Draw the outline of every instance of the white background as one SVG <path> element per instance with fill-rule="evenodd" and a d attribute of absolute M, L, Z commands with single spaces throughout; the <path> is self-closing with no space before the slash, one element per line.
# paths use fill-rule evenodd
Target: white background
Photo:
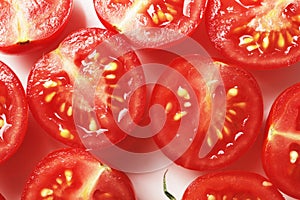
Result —
<path fill-rule="evenodd" d="M 15 155 L 6 162 L 0 165 L 0 193 L 4 194 L 8 200 L 12 200 L 19 199 L 26 180 L 37 162 L 52 150 L 64 146 L 44 132 L 30 115 L 28 131 L 23 144 Z M 43 53 L 46 53 L 55 48 L 63 38 L 71 32 L 79 28 L 88 27 L 102 27 L 95 13 L 92 0 L 74 0 L 74 8 L 71 19 L 65 30 L 60 37 L 55 43 L 49 44 L 49 47 L 41 51 L 24 55 L 8 55 L 0 54 L 0 60 L 4 62 L 12 68 L 19 77 L 25 88 L 26 88 L 28 74 L 35 61 L 40 58 Z M 265 116 L 266 116 L 275 97 L 287 87 L 299 81 L 300 67 L 296 65 L 286 68 L 269 71 L 252 71 L 259 83 L 263 92 L 265 104 Z M 137 197 L 140 200 L 167 199 L 163 194 L 162 185 L 162 180 L 165 169 L 145 174 L 128 174 L 134 185 Z M 168 167 L 169 171 L 167 175 L 167 182 L 169 191 L 178 199 L 180 199 L 187 185 L 196 177 L 204 173 L 187 170 L 177 166 L 173 165 Z M 251 171 L 256 171 L 262 174 L 260 158 L 260 154 L 262 139 L 262 134 L 253 147 L 240 159 L 232 165 L 225 169 L 239 169 Z"/>

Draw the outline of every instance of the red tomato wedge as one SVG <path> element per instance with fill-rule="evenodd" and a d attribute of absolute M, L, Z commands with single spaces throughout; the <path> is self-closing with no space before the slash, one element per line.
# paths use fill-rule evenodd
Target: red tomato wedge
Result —
<path fill-rule="evenodd" d="M 265 142 L 264 143 L 262 157 L 264 169 L 267 175 L 276 186 L 285 193 L 298 199 L 300 198 L 300 190 L 299 192 L 300 184 L 300 140 L 299 118 L 300 98 L 300 84 L 298 83 L 288 88 L 279 95 L 272 105 L 267 121 Z"/>
<path fill-rule="evenodd" d="M 206 0 L 184 1 L 169 0 L 159 1 L 137 1 L 139 0 L 131 1 L 122 1 L 94 0 L 94 4 L 96 12 L 101 22 L 108 28 L 125 34 L 131 38 L 135 43 L 149 47 L 164 45 L 179 39 L 184 36 L 188 35 L 193 32 L 202 20 L 204 11 L 206 6 Z"/>
<path fill-rule="evenodd" d="M 27 50 L 31 50 L 34 48 L 39 48 L 43 45 L 49 44 L 49 42 L 58 36 L 65 26 L 70 17 L 73 6 L 73 0 L 48 0 L 42 1 L 26 0 L 18 1 L 14 0 L 10 1 L 2 0 L 0 3 L 0 50 L 9 53 L 15 53 Z"/>
<path fill-rule="evenodd" d="M 279 1 L 266 0 L 252 1 L 240 0 L 242 1 L 226 0 L 213 0 L 209 2 L 207 9 L 207 19 L 206 24 L 210 38 L 216 48 L 220 50 L 223 55 L 231 61 L 234 61 L 240 65 L 256 69 L 269 69 L 288 66 L 295 63 L 300 60 L 299 42 L 300 8 L 299 1 L 291 1 L 287 0 Z"/>
<path fill-rule="evenodd" d="M 29 100 L 29 105 L 34 117 L 46 131 L 60 141 L 71 146 L 82 146 L 82 141 L 77 132 L 78 128 L 74 120 L 73 110 L 84 110 L 88 109 L 87 107 L 73 104 L 74 84 L 80 73 L 83 66 L 81 63 L 94 52 L 95 48 L 103 42 L 114 35 L 112 32 L 103 29 L 95 28 L 88 28 L 79 30 L 71 34 L 64 40 L 61 43 L 57 49 L 45 55 L 36 62 L 29 75 L 28 82 L 27 92 Z M 111 105 L 112 100 L 117 98 L 120 102 L 123 97 L 116 97 L 112 95 L 115 88 L 118 88 L 118 80 L 127 72 L 140 65 L 140 63 L 135 53 L 131 51 L 110 60 L 106 62 L 106 56 L 102 59 L 101 55 L 95 54 L 93 56 L 99 57 L 100 63 L 98 67 L 102 66 L 106 66 L 104 71 L 99 78 L 97 85 L 95 101 L 95 112 L 97 113 L 98 119 L 93 116 L 88 116 L 84 119 L 88 124 L 86 132 L 94 132 L 98 130 L 97 122 L 99 121 L 102 130 L 106 130 L 105 135 L 109 138 L 111 143 L 116 143 L 123 139 L 126 135 L 118 126 L 115 122 L 112 113 L 112 107 L 117 105 Z M 131 96 L 130 107 L 129 113 L 134 121 L 139 119 L 143 115 L 144 103 L 146 93 L 145 89 L 140 89 Z M 143 82 L 143 74 L 139 72 L 136 74 L 132 74 L 132 84 Z M 88 70 L 93 74 L 99 68 L 95 68 L 94 71 Z M 82 87 L 88 87 L 82 82 Z"/>
<path fill-rule="evenodd" d="M 28 107 L 24 89 L 20 81 L 16 75 L 7 65 L 0 61 L 0 163 L 5 161 L 15 153 L 23 141 L 25 135 L 27 130 L 28 116 Z"/>
<path fill-rule="evenodd" d="M 88 152 L 82 149 L 72 148 L 62 149 L 54 151 L 48 155 L 38 163 L 34 170 L 30 175 L 22 194 L 22 200 L 57 199 L 112 199 L 133 200 L 135 199 L 135 195 L 132 184 L 127 175 L 122 172 L 113 169 L 103 164 L 96 159 Z"/>
<path fill-rule="evenodd" d="M 198 59 L 196 63 L 215 70 L 220 74 L 220 81 L 223 81 L 223 92 L 221 90 L 221 85 L 216 87 L 216 93 L 210 89 L 209 84 L 214 83 L 215 79 L 205 82 L 203 77 L 190 62 L 182 58 L 177 58 L 169 65 L 175 70 L 184 77 L 190 86 L 188 87 L 181 82 L 170 73 L 162 75 L 160 83 L 154 87 L 151 101 L 151 105 L 160 104 L 165 110 L 166 116 L 166 120 L 161 129 L 154 137 L 155 141 L 165 154 L 173 160 L 175 158 L 175 163 L 186 168 L 196 170 L 207 170 L 218 169 L 226 166 L 238 159 L 255 141 L 261 129 L 263 114 L 263 105 L 261 91 L 254 77 L 248 72 L 238 67 L 220 62 L 216 61 L 212 64 L 208 65 L 205 60 Z M 223 101 L 212 106 L 212 98 L 218 98 L 223 93 L 224 97 Z M 160 117 L 152 118 L 158 123 L 162 120 Z M 214 109 L 220 107 L 220 110 L 212 115 Z M 187 125 L 186 128 L 181 128 L 186 121 Z M 171 88 L 179 88 L 174 91 L 168 90 Z M 197 95 L 193 97 L 193 92 Z M 224 114 L 222 118 L 222 111 Z M 186 150 L 182 151 L 184 147 Z"/>
<path fill-rule="evenodd" d="M 214 173 L 203 175 L 195 179 L 187 188 L 183 196 L 182 200 L 192 200 L 205 199 L 212 200 L 235 199 L 243 199 L 278 200 L 284 200 L 283 196 L 271 182 L 265 178 L 258 174 L 250 172 L 236 171 L 229 171 L 227 172 L 222 172 Z"/>

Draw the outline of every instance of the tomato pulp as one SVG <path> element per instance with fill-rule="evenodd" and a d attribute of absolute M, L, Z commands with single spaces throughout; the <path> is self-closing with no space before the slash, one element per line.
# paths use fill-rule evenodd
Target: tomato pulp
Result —
<path fill-rule="evenodd" d="M 216 61 L 212 64 L 208 65 L 205 61 L 198 59 L 196 63 L 215 70 L 210 70 L 220 74 L 220 78 L 224 85 L 224 90 L 219 94 L 214 92 L 222 88 L 218 86 L 215 91 L 210 88 L 210 84 L 214 84 L 215 79 L 205 82 L 202 75 L 198 72 L 192 64 L 183 58 L 177 58 L 170 65 L 177 73 L 182 75 L 187 81 L 190 87 L 181 83 L 171 74 L 163 74 L 161 78 L 163 84 L 158 84 L 154 87 L 151 100 L 151 105 L 159 104 L 165 109 L 166 119 L 161 129 L 154 137 L 155 141 L 165 154 L 175 161 L 175 163 L 189 169 L 198 170 L 208 170 L 221 168 L 226 166 L 239 158 L 255 141 L 261 129 L 263 114 L 263 105 L 261 91 L 254 77 L 248 72 L 238 67 L 220 62 Z M 223 92 L 224 98 L 224 102 L 220 102 L 213 106 L 211 100 Z M 152 118 L 158 124 L 163 119 L 159 116 Z M 213 109 L 219 108 L 224 109 L 219 111 L 212 116 Z M 184 121 L 187 121 L 187 127 L 180 131 Z M 178 88 L 174 91 L 169 91 L 170 87 Z M 193 134 L 189 134 L 188 131 L 192 132 Z M 223 117 L 221 112 L 224 112 Z M 191 95 L 195 93 L 194 97 Z"/>
<path fill-rule="evenodd" d="M 28 116 L 28 107 L 24 89 L 20 81 L 16 75 L 7 65 L 0 61 L 0 163 L 5 161 L 15 153 L 21 144 L 23 140 L 27 130 Z"/>
<path fill-rule="evenodd" d="M 300 147 L 299 112 L 300 105 L 299 101 L 300 97 L 300 84 L 298 83 L 292 86 L 291 86 L 281 93 L 274 102 L 268 117 L 266 129 L 266 135 L 263 148 L 262 157 L 264 169 L 267 175 L 276 186 L 285 193 L 295 198 L 300 199 L 300 190 L 299 192 L 300 184 Z"/>
<path fill-rule="evenodd" d="M 159 46 L 170 43 L 187 35 L 194 31 L 201 21 L 205 10 L 207 1 L 206 0 L 184 1 L 171 1 L 167 0 L 159 1 L 141 1 L 137 0 L 133 1 L 118 1 L 98 0 L 94 0 L 95 9 L 100 20 L 107 28 L 117 31 L 126 35 L 136 44 L 146 47 L 152 47 Z"/>
<path fill-rule="evenodd" d="M 214 45 L 228 60 L 233 61 L 242 66 L 257 69 L 270 69 L 287 66 L 295 63 L 300 60 L 299 41 L 300 9 L 299 1 L 294 1 L 286 0 L 282 1 L 262 0 L 257 1 L 213 0 L 208 3 L 206 24 L 209 36 Z"/>
<path fill-rule="evenodd" d="M 48 155 L 41 161 L 37 165 L 27 181 L 22 196 L 21 200 L 42 199 L 115 199 L 134 200 L 135 196 L 132 184 L 127 175 L 122 172 L 113 169 L 103 164 L 96 159 L 88 152 L 82 149 L 72 148 L 65 149 L 60 149 L 53 152 Z"/>
<path fill-rule="evenodd" d="M 95 48 L 114 35 L 111 31 L 98 28 L 87 28 L 76 31 L 63 40 L 57 49 L 45 55 L 36 62 L 29 75 L 28 80 L 27 92 L 29 100 L 29 105 L 33 115 L 44 129 L 51 135 L 60 141 L 71 146 L 82 146 L 81 138 L 78 134 L 78 127 L 74 119 L 74 115 L 73 111 L 76 109 L 85 111 L 91 109 L 97 113 L 97 117 L 89 115 L 84 119 L 88 124 L 85 128 L 86 133 L 93 133 L 97 134 L 102 131 L 109 138 L 111 143 L 116 143 L 123 139 L 126 135 L 119 127 L 115 120 L 112 112 L 118 104 L 112 105 L 112 101 L 116 101 L 123 102 L 127 96 L 113 96 L 114 88 L 123 88 L 124 85 L 120 86 L 118 80 L 127 72 L 141 64 L 134 52 L 130 51 L 116 57 L 111 60 L 96 53 Z M 91 74 L 96 74 L 98 69 L 103 69 L 103 73 L 98 77 L 99 81 L 95 83 L 96 87 L 95 91 L 95 105 L 90 108 L 88 104 L 84 102 L 85 98 L 83 95 L 80 103 L 76 105 L 73 103 L 74 85 L 78 77 L 87 57 L 91 58 L 91 62 L 97 62 L 97 68 L 86 70 Z M 143 114 L 145 95 L 145 89 L 141 88 L 131 96 L 129 104 L 129 112 L 133 121 L 137 121 Z M 132 75 L 131 84 L 143 83 L 143 73 L 140 71 Z M 85 85 L 84 81 L 78 84 L 84 89 L 88 90 L 89 85 Z"/>
<path fill-rule="evenodd" d="M 16 1 L 0 1 L 0 19 L 1 23 L 0 30 L 1 33 L 0 38 L 0 50 L 9 53 L 14 53 L 31 50 L 35 48 L 39 48 L 43 45 L 49 44 L 49 42 L 58 37 L 59 33 L 62 31 L 70 17 L 73 6 L 73 0 L 56 0 L 36 1 L 30 0 Z"/>

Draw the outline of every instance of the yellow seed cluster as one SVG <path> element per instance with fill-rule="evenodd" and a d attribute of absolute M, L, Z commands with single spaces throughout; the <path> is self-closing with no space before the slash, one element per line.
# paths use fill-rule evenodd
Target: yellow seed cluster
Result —
<path fill-rule="evenodd" d="M 174 19 L 174 15 L 178 14 L 177 13 L 177 11 L 174 7 L 174 6 L 168 3 L 166 3 L 166 9 L 167 11 L 165 12 L 160 8 L 157 9 L 156 12 L 152 13 L 152 20 L 154 24 L 158 24 L 168 22 L 172 22 Z"/>

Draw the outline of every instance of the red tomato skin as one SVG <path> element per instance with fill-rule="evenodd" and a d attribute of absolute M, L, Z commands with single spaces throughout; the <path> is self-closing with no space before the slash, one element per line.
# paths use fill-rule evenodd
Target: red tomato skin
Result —
<path fill-rule="evenodd" d="M 73 0 L 66 0 L 66 2 L 65 2 L 67 6 L 60 17 L 62 18 L 59 25 L 55 24 L 51 24 L 56 28 L 49 33 L 44 33 L 41 37 L 30 40 L 23 42 L 9 43 L 4 40 L 2 43 L 0 41 L 0 51 L 7 54 L 11 54 L 28 53 L 35 51 L 36 51 L 45 47 L 50 43 L 56 40 L 61 34 L 63 32 L 69 21 L 73 10 L 74 5 Z M 0 16 L 0 18 L 6 17 L 0 15 Z M 34 29 L 37 27 L 28 27 Z M 34 19 L 30 19 L 30 21 L 34 21 Z M 2 14 L 6 16 L 7 13 Z M 49 3 L 53 5 L 53 2 Z M 47 24 L 46 25 L 50 26 L 51 25 Z M 37 14 L 35 17 L 38 16 Z M 36 26 L 38 26 L 37 23 Z"/>
<path fill-rule="evenodd" d="M 0 194 L 0 200 L 6 200 L 2 194 Z"/>
<path fill-rule="evenodd" d="M 300 83 L 296 83 L 283 91 L 275 100 L 272 106 L 267 119 L 265 132 L 265 136 L 262 153 L 262 157 L 263 167 L 266 174 L 274 184 L 284 193 L 297 199 L 300 199 L 300 180 L 299 182 L 300 174 L 300 162 L 298 156 L 300 152 L 299 127 L 299 110 L 300 102 L 299 104 L 300 92 Z M 292 151 L 296 155 L 293 157 Z"/>
<path fill-rule="evenodd" d="M 68 186 L 63 185 L 60 191 L 53 188 L 54 195 L 48 195 L 57 199 L 114 199 L 135 200 L 136 198 L 132 183 L 128 176 L 122 172 L 111 168 L 103 164 L 89 153 L 88 151 L 80 148 L 61 148 L 63 149 L 58 149 L 51 152 L 38 163 L 30 175 L 25 185 L 21 198 L 22 200 L 41 199 L 46 199 L 41 197 L 41 191 L 45 188 L 53 189 L 51 187 L 55 184 L 57 184 L 57 178 L 64 178 L 60 172 L 67 169 L 73 171 L 72 180 Z M 88 188 L 83 188 L 85 183 Z M 97 174 L 97 177 L 94 177 L 93 174 Z M 60 193 L 55 194 L 56 190 Z M 90 183 L 94 185 L 89 185 Z"/>
<path fill-rule="evenodd" d="M 22 143 L 26 134 L 28 121 L 28 106 L 24 88 L 23 88 L 22 84 L 16 74 L 4 63 L 0 61 L 0 95 L 4 95 L 1 103 L 0 114 L 4 114 L 6 118 L 7 123 L 11 125 L 8 129 L 4 130 L 3 139 L 0 139 L 0 163 L 5 161 L 15 154 L 18 149 Z M 10 104 L 7 109 L 1 110 L 3 109 L 2 104 Z M 7 93 L 2 94 L 2 86 Z M 0 118 L 4 121 L 3 117 Z"/>
<path fill-rule="evenodd" d="M 203 175 L 197 178 L 188 186 L 183 195 L 182 200 L 191 200 L 210 199 L 209 196 L 212 199 L 221 200 L 226 196 L 226 199 L 250 199 L 271 200 L 284 200 L 284 198 L 280 192 L 267 179 L 260 175 L 252 172 L 240 171 L 225 171 L 223 172 L 216 172 Z"/>

